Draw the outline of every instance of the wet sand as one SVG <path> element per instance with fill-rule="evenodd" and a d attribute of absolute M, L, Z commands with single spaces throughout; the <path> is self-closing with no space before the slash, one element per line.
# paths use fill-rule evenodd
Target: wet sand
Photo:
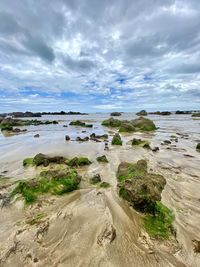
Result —
<path fill-rule="evenodd" d="M 85 120 L 94 122 L 94 129 L 87 129 L 76 127 L 63 128 L 62 125 L 72 119 L 71 115 L 64 119 L 62 115 L 60 125 L 29 127 L 27 133 L 8 137 L 0 136 L 0 168 L 1 172 L 7 171 L 6 176 L 10 177 L 9 182 L 20 179 L 29 179 L 35 176 L 36 169 L 32 167 L 25 170 L 22 166 L 22 159 L 32 156 L 40 152 L 55 155 L 62 155 L 67 157 L 80 156 L 86 156 L 94 162 L 88 167 L 80 168 L 79 172 L 83 178 L 79 190 L 61 197 L 47 196 L 42 197 L 41 204 L 24 209 L 22 201 L 17 201 L 10 206 L 0 210 L 0 266 L 126 266 L 188 266 L 195 267 L 200 266 L 200 254 L 194 252 L 193 240 L 200 240 L 200 154 L 195 149 L 195 145 L 200 138 L 200 121 L 192 120 L 190 116 L 183 115 L 166 117 L 156 116 L 150 116 L 160 128 L 154 134 L 144 134 L 138 133 L 123 135 L 123 147 L 117 147 L 109 145 L 110 151 L 104 151 L 104 143 L 96 143 L 92 141 L 80 143 L 74 141 L 64 142 L 64 134 L 69 134 L 74 139 L 78 136 L 87 136 L 92 132 L 103 134 L 110 129 L 100 127 L 100 121 L 109 115 L 84 116 Z M 175 217 L 174 226 L 177 232 L 176 239 L 169 241 L 157 241 L 148 237 L 141 226 L 141 215 L 134 210 L 123 200 L 118 197 L 117 190 L 116 170 L 121 161 L 135 162 L 140 159 L 146 159 L 149 163 L 149 170 L 158 173 L 163 174 L 167 181 L 162 196 L 162 202 L 174 211 Z M 140 148 L 133 148 L 128 142 L 134 137 L 140 137 L 150 141 L 152 146 L 159 146 L 160 150 L 156 153 Z M 109 182 L 112 186 L 107 189 L 101 189 L 88 183 L 88 178 L 96 173 L 100 173 L 103 181 Z M 26 224 L 27 218 L 33 217 L 39 213 L 43 213 L 44 217 L 41 224 L 37 225 Z M 160 142 L 177 133 L 183 135 L 177 135 L 178 143 L 172 142 L 172 145 L 161 145 Z M 96 157 L 104 154 L 109 159 L 109 164 L 100 164 L 95 161 Z M 40 133 L 40 139 L 33 138 L 34 133 Z M 125 114 L 122 116 L 130 118 L 131 114 Z M 184 137 L 184 133 L 190 135 Z M 86 133 L 81 132 L 86 129 Z"/>

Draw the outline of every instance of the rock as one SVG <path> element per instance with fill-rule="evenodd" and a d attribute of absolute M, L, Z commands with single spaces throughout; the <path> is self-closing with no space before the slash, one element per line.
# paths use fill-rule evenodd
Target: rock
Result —
<path fill-rule="evenodd" d="M 108 119 L 103 121 L 102 124 L 103 126 L 112 127 L 120 127 L 121 125 L 121 121 L 117 119 L 115 119 L 112 117 Z"/>
<path fill-rule="evenodd" d="M 108 143 L 106 141 L 105 144 L 104 150 L 109 150 Z"/>
<path fill-rule="evenodd" d="M 200 117 L 200 112 L 198 113 L 194 113 L 190 116 L 195 117 Z"/>
<path fill-rule="evenodd" d="M 163 143 L 167 145 L 167 144 L 171 144 L 171 141 L 167 140 L 164 140 Z"/>
<path fill-rule="evenodd" d="M 78 137 L 77 136 L 76 141 L 83 142 L 90 140 L 89 139 L 89 137 L 83 137 L 85 138 Z"/>
<path fill-rule="evenodd" d="M 104 246 L 111 243 L 115 240 L 116 236 L 116 231 L 112 224 L 107 224 L 102 230 L 100 234 L 98 235 L 97 240 L 97 244 L 100 246 Z"/>
<path fill-rule="evenodd" d="M 149 114 L 160 115 L 166 116 L 167 115 L 171 115 L 171 112 L 167 111 L 159 112 L 161 111 L 157 111 L 155 112 L 149 112 Z"/>
<path fill-rule="evenodd" d="M 84 157 L 79 157 L 81 158 L 75 157 L 73 158 L 72 159 L 67 161 L 66 164 L 72 167 L 77 167 L 86 165 L 90 165 L 92 163 L 88 158 Z"/>
<path fill-rule="evenodd" d="M 33 165 L 38 166 L 42 165 L 47 166 L 51 163 L 61 164 L 65 162 L 66 160 L 67 159 L 61 156 L 56 156 L 52 157 L 45 155 L 41 153 L 37 154 L 33 159 Z"/>
<path fill-rule="evenodd" d="M 196 150 L 200 150 L 200 143 L 198 143 L 196 147 Z"/>
<path fill-rule="evenodd" d="M 112 116 L 121 116 L 121 113 L 119 112 L 113 112 L 109 115 Z"/>
<path fill-rule="evenodd" d="M 94 184 L 101 182 L 101 178 L 100 174 L 95 174 L 91 179 L 90 177 L 90 181 L 93 185 Z"/>
<path fill-rule="evenodd" d="M 147 116 L 149 114 L 145 111 L 147 110 L 141 110 L 140 112 L 136 113 L 136 115 L 141 116 Z"/>
<path fill-rule="evenodd" d="M 90 136 L 90 139 L 96 141 L 98 140 L 96 139 L 102 139 L 107 140 L 108 139 L 108 135 L 106 134 L 101 135 L 97 135 L 94 133 L 93 132 Z"/>
<path fill-rule="evenodd" d="M 70 136 L 69 135 L 65 135 L 65 141 L 69 141 L 70 140 Z"/>
<path fill-rule="evenodd" d="M 34 137 L 35 138 L 39 138 L 41 136 L 39 134 L 35 134 Z"/>
<path fill-rule="evenodd" d="M 159 147 L 156 147 L 152 148 L 152 151 L 155 152 L 159 151 Z"/>
<path fill-rule="evenodd" d="M 119 127 L 119 132 L 135 132 L 136 130 L 136 128 L 130 123 L 132 122 L 128 122 L 124 121 L 121 123 L 120 129 Z"/>
<path fill-rule="evenodd" d="M 194 247 L 194 251 L 197 253 L 200 253 L 200 241 L 198 240 L 192 240 L 193 242 Z"/>
<path fill-rule="evenodd" d="M 113 137 L 112 141 L 112 145 L 122 145 L 122 142 L 121 137 L 117 132 Z"/>
<path fill-rule="evenodd" d="M 1 208 L 6 207 L 9 205 L 10 201 L 10 195 L 6 193 L 0 193 L 0 206 Z"/>
<path fill-rule="evenodd" d="M 103 156 L 101 156 L 97 157 L 97 161 L 99 162 L 108 163 L 108 160 L 104 154 Z"/>
<path fill-rule="evenodd" d="M 68 127 L 68 125 L 63 125 L 63 127 Z"/>
<path fill-rule="evenodd" d="M 74 121 L 71 121 L 69 124 L 69 125 L 74 126 L 78 126 L 91 128 L 94 126 L 91 124 L 87 124 L 84 122 L 82 122 L 78 120 Z"/>
<path fill-rule="evenodd" d="M 137 210 L 143 212 L 147 211 L 149 212 L 153 212 L 156 202 L 161 200 L 161 194 L 166 182 L 165 178 L 161 175 L 150 173 L 147 172 L 147 162 L 144 160 L 140 160 L 135 164 L 124 162 L 120 163 L 117 173 L 119 193 L 119 195 L 125 199 Z"/>
<path fill-rule="evenodd" d="M 141 117 L 140 117 L 136 119 L 131 121 L 131 123 L 136 129 L 138 128 L 139 130 L 146 131 L 151 131 L 156 130 L 156 127 L 153 121 L 147 118 Z"/>

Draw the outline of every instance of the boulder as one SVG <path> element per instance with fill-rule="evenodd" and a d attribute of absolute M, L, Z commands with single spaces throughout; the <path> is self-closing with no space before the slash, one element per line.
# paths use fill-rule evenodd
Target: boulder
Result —
<path fill-rule="evenodd" d="M 136 128 L 130 123 L 132 122 L 126 121 L 122 121 L 121 126 L 119 128 L 119 132 L 132 132 L 136 131 Z"/>
<path fill-rule="evenodd" d="M 161 194 L 166 182 L 165 178 L 161 175 L 158 174 L 148 173 L 147 168 L 147 162 L 144 160 L 140 160 L 135 164 L 124 162 L 120 163 L 117 173 L 119 193 L 119 195 L 125 199 L 137 210 L 143 212 L 153 212 L 156 202 L 161 200 Z"/>
<path fill-rule="evenodd" d="M 112 117 L 108 119 L 103 121 L 102 124 L 103 126 L 112 127 L 120 127 L 121 125 L 121 121 L 117 119 L 115 119 Z"/>
<path fill-rule="evenodd" d="M 136 119 L 131 121 L 131 124 L 137 129 L 144 131 L 151 131 L 156 130 L 156 127 L 153 121 L 147 118 L 141 117 L 140 117 Z"/>
<path fill-rule="evenodd" d="M 88 138 L 87 136 L 83 138 L 79 137 L 76 138 L 76 141 L 83 142 L 84 142 L 89 140 L 89 136 Z"/>
<path fill-rule="evenodd" d="M 97 135 L 94 133 L 93 132 L 90 136 L 90 139 L 94 141 L 97 141 L 97 139 L 101 139 L 106 140 L 108 139 L 108 135 L 106 134 L 101 135 Z"/>
<path fill-rule="evenodd" d="M 77 167 L 86 165 L 90 165 L 92 163 L 88 158 L 84 157 L 79 157 L 81 158 L 75 157 L 73 158 L 72 159 L 67 161 L 66 164 L 72 167 Z"/>
<path fill-rule="evenodd" d="M 153 146 L 152 151 L 155 152 L 159 151 L 159 147 L 154 147 Z"/>
<path fill-rule="evenodd" d="M 196 150 L 200 150 L 200 143 L 198 143 L 196 147 Z"/>
<path fill-rule="evenodd" d="M 41 136 L 39 134 L 35 134 L 34 137 L 35 138 L 39 138 Z"/>
<path fill-rule="evenodd" d="M 121 137 L 117 132 L 113 137 L 112 141 L 112 145 L 122 145 L 122 141 Z"/>

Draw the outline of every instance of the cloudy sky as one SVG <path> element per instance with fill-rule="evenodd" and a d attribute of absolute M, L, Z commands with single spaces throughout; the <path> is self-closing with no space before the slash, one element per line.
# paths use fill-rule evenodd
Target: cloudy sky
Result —
<path fill-rule="evenodd" d="M 157 110 L 200 109 L 200 0 L 73 0 L 0 0 L 0 112 L 13 111 L 53 111 L 66 110 L 93 112 L 120 110 L 118 111 Z"/>

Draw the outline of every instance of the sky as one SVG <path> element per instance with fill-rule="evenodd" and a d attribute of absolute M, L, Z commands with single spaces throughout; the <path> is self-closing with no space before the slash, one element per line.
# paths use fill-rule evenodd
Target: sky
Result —
<path fill-rule="evenodd" d="M 134 111 L 145 109 L 149 111 L 164 110 L 179 110 L 200 109 L 200 0 L 75 0 L 0 0 L 0 112 L 23 111 L 55 111 L 66 110 L 89 112 Z"/>

